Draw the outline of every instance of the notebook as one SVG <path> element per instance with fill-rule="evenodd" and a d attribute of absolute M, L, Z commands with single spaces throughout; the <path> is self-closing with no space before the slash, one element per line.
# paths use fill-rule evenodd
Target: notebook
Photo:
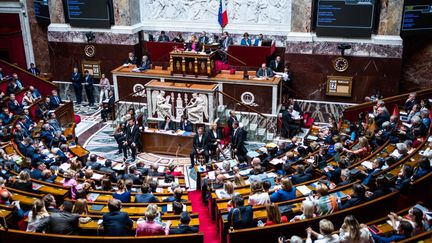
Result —
<path fill-rule="evenodd" d="M 91 204 L 90 210 L 95 211 L 101 211 L 105 206 L 106 205 L 94 204 L 92 206 Z"/>
<path fill-rule="evenodd" d="M 307 186 L 303 185 L 301 186 L 297 186 L 296 189 L 305 196 L 310 194 L 311 191 Z"/>
<path fill-rule="evenodd" d="M 100 194 L 96 193 L 90 193 L 87 195 L 87 199 L 90 201 L 96 201 Z"/>
<path fill-rule="evenodd" d="M 42 186 L 43 188 L 43 185 L 36 183 L 32 183 L 32 189 L 36 191 L 37 190 L 39 190 Z"/>

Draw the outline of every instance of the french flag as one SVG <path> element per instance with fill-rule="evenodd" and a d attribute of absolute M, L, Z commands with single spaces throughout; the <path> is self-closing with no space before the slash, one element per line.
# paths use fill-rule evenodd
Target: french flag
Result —
<path fill-rule="evenodd" d="M 218 19 L 220 25 L 223 29 L 228 23 L 228 15 L 226 7 L 226 0 L 220 0 L 219 10 Z"/>

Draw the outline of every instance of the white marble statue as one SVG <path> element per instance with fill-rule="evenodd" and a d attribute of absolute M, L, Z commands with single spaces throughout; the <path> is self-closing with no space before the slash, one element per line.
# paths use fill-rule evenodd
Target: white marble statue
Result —
<path fill-rule="evenodd" d="M 171 118 L 172 110 L 172 106 L 170 103 L 170 96 L 165 97 L 165 92 L 163 91 L 153 91 L 152 93 L 153 115 L 156 114 L 158 119 L 159 118 L 163 118 L 162 119 L 166 116 L 170 116 Z"/>
<path fill-rule="evenodd" d="M 188 117 L 191 122 L 195 123 L 197 122 L 202 123 L 204 120 L 204 118 L 208 119 L 208 99 L 206 95 L 204 94 L 199 94 L 193 93 L 191 99 L 189 103 L 185 108 L 187 111 Z"/>

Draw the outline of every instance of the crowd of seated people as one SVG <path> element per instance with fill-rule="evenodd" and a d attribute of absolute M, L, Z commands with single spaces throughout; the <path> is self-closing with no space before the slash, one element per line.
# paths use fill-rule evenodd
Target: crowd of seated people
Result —
<path fill-rule="evenodd" d="M 317 140 L 312 142 L 305 141 L 298 143 L 294 134 L 288 143 L 281 143 L 274 149 L 265 151 L 263 155 L 233 165 L 229 163 L 223 163 L 221 168 L 215 167 L 214 181 L 204 176 L 204 190 L 207 186 L 207 180 L 213 181 L 209 190 L 216 190 L 216 197 L 220 200 L 229 200 L 226 208 L 219 208 L 215 210 L 228 210 L 228 227 L 237 228 L 255 227 L 256 223 L 250 213 L 250 207 L 265 206 L 267 210 L 269 225 L 276 223 L 285 222 L 274 211 L 273 203 L 287 202 L 297 198 L 296 191 L 296 185 L 310 181 L 316 177 L 316 171 L 320 173 L 320 180 L 314 183 L 314 190 L 301 201 L 301 214 L 292 218 L 292 222 L 326 215 L 342 210 L 351 208 L 381 197 L 397 190 L 402 193 L 407 193 L 413 181 L 431 173 L 430 155 L 429 150 L 422 151 L 421 157 L 414 166 L 399 163 L 410 156 L 423 144 L 427 147 L 432 144 L 425 143 L 428 127 L 424 126 L 431 120 L 427 117 L 425 125 L 419 114 L 412 116 L 405 126 L 399 122 L 399 115 L 394 114 L 390 116 L 383 100 L 377 100 L 375 109 L 369 114 L 360 112 L 358 121 L 344 126 L 331 116 L 328 125 L 314 128 L 317 132 Z M 333 227 L 330 222 L 323 222 L 323 232 L 308 231 L 309 238 L 327 239 L 320 242 L 351 242 L 347 224 L 355 224 L 352 217 L 346 219 L 346 223 L 340 237 L 336 235 L 332 235 Z M 360 231 L 354 234 L 354 238 L 371 239 L 378 239 L 380 236 L 371 235 L 367 230 L 356 228 Z M 377 151 L 384 148 L 391 148 L 395 150 L 376 154 L 371 162 L 371 168 L 359 164 Z M 393 168 L 398 164 L 402 165 L 399 173 L 395 178 L 391 178 L 381 171 Z M 349 184 L 350 195 L 342 195 L 329 192 Z M 250 195 L 237 193 L 237 188 L 245 188 L 248 184 L 244 182 L 250 183 Z M 273 186 L 269 186 L 269 170 L 276 172 Z M 287 113 L 293 112 L 295 108 L 293 101 Z M 282 163 L 270 163 L 275 158 L 281 159 Z M 247 175 L 240 172 L 249 168 Z M 404 235 L 402 228 L 400 235 Z M 246 207 L 245 196 L 248 202 Z M 427 102 L 421 101 L 426 106 Z M 208 193 L 207 198 L 212 197 Z"/>

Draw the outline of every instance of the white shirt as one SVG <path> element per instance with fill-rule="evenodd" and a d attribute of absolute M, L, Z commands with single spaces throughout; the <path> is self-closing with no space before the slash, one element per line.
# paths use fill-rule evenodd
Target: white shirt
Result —
<path fill-rule="evenodd" d="M 341 228 L 340 231 L 339 238 L 340 236 L 340 242 L 343 243 L 368 243 L 373 242 L 373 239 L 368 229 L 366 228 L 361 228 L 360 231 L 360 235 L 358 240 L 352 240 L 350 237 L 349 232 L 348 232 Z"/>
<path fill-rule="evenodd" d="M 317 240 L 313 241 L 316 243 L 338 243 L 340 242 L 339 237 L 338 235 L 334 234 L 330 236 L 324 236 L 320 234 L 319 233 Z M 309 237 L 306 241 L 306 243 L 312 243 L 312 241 Z"/>
<path fill-rule="evenodd" d="M 268 205 L 271 203 L 269 194 L 265 192 L 260 192 L 262 193 L 256 193 L 250 196 L 249 199 L 249 205 L 253 206 Z"/>

